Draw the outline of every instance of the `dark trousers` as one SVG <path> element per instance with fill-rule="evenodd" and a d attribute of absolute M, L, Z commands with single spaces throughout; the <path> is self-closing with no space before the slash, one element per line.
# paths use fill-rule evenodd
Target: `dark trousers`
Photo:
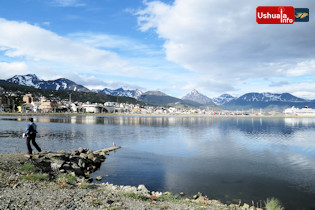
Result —
<path fill-rule="evenodd" d="M 27 138 L 27 143 L 28 153 L 31 154 L 32 154 L 32 149 L 30 143 L 31 140 L 33 145 L 38 151 L 39 152 L 41 152 L 41 149 L 37 144 L 35 140 L 36 136 L 36 134 L 32 134 L 34 135 L 28 135 Z"/>

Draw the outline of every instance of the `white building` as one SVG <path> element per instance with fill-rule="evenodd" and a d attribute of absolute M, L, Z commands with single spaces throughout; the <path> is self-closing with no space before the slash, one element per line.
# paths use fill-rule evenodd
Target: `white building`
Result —
<path fill-rule="evenodd" d="M 108 111 L 104 108 L 104 106 L 103 105 L 95 104 L 83 104 L 82 106 L 84 110 L 84 112 L 91 113 L 103 113 Z"/>
<path fill-rule="evenodd" d="M 290 108 L 284 110 L 284 114 L 294 116 L 315 116 L 315 109 L 307 108 L 309 107 L 301 108 L 303 109 L 295 108 L 294 106 Z"/>

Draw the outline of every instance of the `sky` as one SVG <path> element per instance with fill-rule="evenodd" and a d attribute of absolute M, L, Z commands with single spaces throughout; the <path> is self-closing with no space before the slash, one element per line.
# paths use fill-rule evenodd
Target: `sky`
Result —
<path fill-rule="evenodd" d="M 291 93 L 296 96 L 308 99 L 315 99 L 315 25 L 314 21 L 315 1 L 310 0 L 198 0 L 22 0 L 0 0 L 0 79 L 7 79 L 15 75 L 36 74 L 40 79 L 49 80 L 60 78 L 66 78 L 92 89 L 112 88 L 139 89 L 143 91 L 158 90 L 175 97 L 182 97 L 194 89 L 211 98 L 227 93 L 237 97 L 249 92 Z M 261 25 L 256 23 L 256 6 L 291 6 L 310 9 L 310 22 L 290 25 Z"/>

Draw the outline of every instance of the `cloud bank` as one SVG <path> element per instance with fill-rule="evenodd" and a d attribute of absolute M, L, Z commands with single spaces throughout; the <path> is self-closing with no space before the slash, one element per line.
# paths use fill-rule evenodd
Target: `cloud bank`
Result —
<path fill-rule="evenodd" d="M 118 55 L 109 51 L 101 50 L 82 44 L 60 36 L 54 33 L 36 26 L 24 22 L 8 21 L 4 19 L 0 19 L 0 45 L 5 52 L 4 54 L 9 57 L 24 57 L 30 60 L 40 61 L 41 60 L 58 62 L 71 63 L 87 66 L 93 66 L 97 65 L 101 68 L 110 70 L 113 69 L 126 69 L 126 62 L 120 59 Z"/>
<path fill-rule="evenodd" d="M 314 22 L 304 23 L 296 23 L 292 25 L 257 25 L 256 20 L 256 7 L 267 5 L 292 5 L 296 7 L 309 7 L 311 12 L 315 6 L 315 2 L 306 0 L 296 1 L 276 1 L 272 0 L 260 1 L 244 0 L 240 1 L 226 0 L 175 0 L 173 4 L 167 4 L 160 1 L 145 1 L 145 8 L 137 12 L 139 29 L 143 32 L 153 31 L 163 40 L 167 59 L 180 65 L 186 69 L 197 73 L 203 78 L 208 78 L 212 80 L 226 81 L 226 84 L 237 83 L 254 78 L 271 77 L 290 77 L 313 74 L 315 73 L 315 35 L 315 27 Z M 203 79 L 204 84 L 208 80 Z"/>

